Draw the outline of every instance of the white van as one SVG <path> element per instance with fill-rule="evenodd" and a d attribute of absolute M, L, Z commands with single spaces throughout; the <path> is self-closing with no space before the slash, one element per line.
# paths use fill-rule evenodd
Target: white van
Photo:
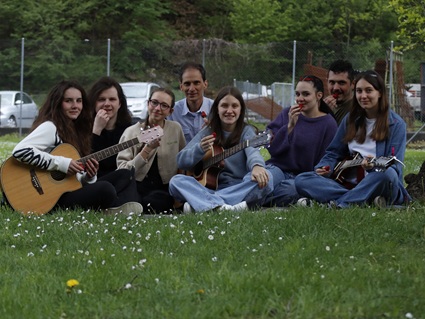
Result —
<path fill-rule="evenodd" d="M 407 92 L 407 100 L 412 108 L 413 111 L 416 119 L 420 119 L 421 117 L 421 85 L 419 84 L 405 84 Z"/>

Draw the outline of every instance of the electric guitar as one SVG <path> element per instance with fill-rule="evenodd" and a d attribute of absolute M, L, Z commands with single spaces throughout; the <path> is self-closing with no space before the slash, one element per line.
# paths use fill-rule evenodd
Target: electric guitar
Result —
<path fill-rule="evenodd" d="M 236 145 L 227 149 L 223 149 L 222 147 L 215 145 L 207 152 L 202 160 L 196 164 L 192 171 L 185 171 L 186 175 L 193 176 L 202 185 L 213 190 L 217 189 L 218 183 L 218 178 L 219 174 L 224 167 L 224 159 L 248 147 L 260 147 L 269 144 L 272 135 L 270 131 L 266 131 L 248 140 L 243 141 Z"/>
<path fill-rule="evenodd" d="M 349 189 L 351 189 L 356 185 L 347 181 L 347 175 L 353 172 L 350 168 L 355 168 L 358 170 L 363 170 L 361 164 L 364 159 L 358 154 L 353 158 L 344 160 L 338 163 L 335 167 L 331 177 L 332 178 Z M 375 157 L 367 159 L 368 163 L 374 163 L 374 171 L 384 171 L 395 162 L 399 162 L 403 165 L 405 165 L 394 156 L 389 157 Z M 360 182 L 361 178 L 358 178 L 358 182 Z M 364 174 L 360 175 L 364 177 Z M 355 173 L 357 174 L 357 170 Z"/>
<path fill-rule="evenodd" d="M 71 175 L 58 171 L 48 171 L 19 161 L 11 156 L 1 165 L 0 179 L 2 190 L 8 202 L 14 210 L 21 212 L 25 215 L 31 214 L 38 215 L 42 215 L 48 213 L 56 204 L 59 199 L 64 193 L 79 189 L 83 186 L 78 180 L 75 174 Z M 59 145 L 49 153 L 53 155 L 58 155 L 70 158 L 75 159 L 84 164 L 91 158 L 95 159 L 99 161 L 114 155 L 124 150 L 140 143 L 148 143 L 163 136 L 163 129 L 158 126 L 147 130 L 142 131 L 139 136 L 127 141 L 112 146 L 81 158 L 78 152 L 72 145 L 65 143 Z"/>

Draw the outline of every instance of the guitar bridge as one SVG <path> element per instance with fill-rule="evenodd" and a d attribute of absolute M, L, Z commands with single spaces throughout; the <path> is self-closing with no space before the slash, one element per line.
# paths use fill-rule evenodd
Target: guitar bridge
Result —
<path fill-rule="evenodd" d="M 34 169 L 30 169 L 31 181 L 31 182 L 33 186 L 41 196 L 42 194 L 43 196 L 44 192 L 41 186 L 38 178 L 36 174 Z"/>

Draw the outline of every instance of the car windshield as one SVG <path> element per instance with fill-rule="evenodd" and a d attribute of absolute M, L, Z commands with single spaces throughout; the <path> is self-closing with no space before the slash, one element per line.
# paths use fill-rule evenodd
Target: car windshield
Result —
<path fill-rule="evenodd" d="M 132 85 L 122 85 L 122 86 L 124 93 L 127 98 L 146 98 L 148 93 L 147 91 L 148 87 L 148 85 L 146 84 L 140 83 L 142 84 Z"/>
<path fill-rule="evenodd" d="M 13 94 L 11 93 L 0 93 L 1 99 L 0 103 L 1 103 L 0 105 L 9 105 L 13 104 L 12 100 L 13 98 Z"/>

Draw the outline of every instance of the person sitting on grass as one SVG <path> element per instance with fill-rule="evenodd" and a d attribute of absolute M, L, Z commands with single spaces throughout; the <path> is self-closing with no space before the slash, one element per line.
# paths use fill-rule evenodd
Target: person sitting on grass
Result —
<path fill-rule="evenodd" d="M 337 130 L 337 124 L 333 116 L 333 112 L 323 100 L 324 89 L 323 82 L 315 76 L 307 75 L 300 78 L 295 90 L 296 104 L 284 109 L 267 127 L 272 131 L 273 138 L 268 149 L 271 157 L 266 163 L 275 183 L 273 192 L 266 201 L 265 206 L 286 206 L 296 203 L 299 197 L 294 184 L 294 180 L 297 175 L 304 172 L 311 171 L 323 156 L 327 147 L 332 140 Z"/>
<path fill-rule="evenodd" d="M 169 180 L 178 172 L 176 157 L 178 152 L 184 148 L 186 144 L 182 128 L 178 122 L 170 121 L 166 119 L 174 110 L 175 97 L 173 92 L 167 88 L 158 88 L 153 90 L 148 100 L 148 116 L 146 121 L 139 122 L 127 128 L 121 137 L 121 141 L 125 141 L 133 138 L 139 135 L 141 130 L 151 127 L 160 126 L 163 130 L 163 136 L 147 144 L 137 145 L 120 152 L 117 157 L 117 162 L 118 168 L 135 168 L 137 189 L 140 197 L 139 202 L 143 205 L 145 213 L 169 213 L 174 211 L 174 206 L 175 202 L 169 193 Z"/>
<path fill-rule="evenodd" d="M 211 188 L 202 185 L 195 177 L 181 174 L 174 176 L 170 181 L 170 194 L 180 202 L 184 202 L 183 213 L 208 211 L 213 209 L 228 210 L 243 210 L 260 201 L 273 190 L 273 180 L 265 168 L 265 162 L 258 148 L 248 147 L 226 157 L 226 153 L 222 154 L 222 148 L 226 150 L 237 145 L 246 140 L 257 137 L 252 126 L 247 125 L 244 121 L 246 106 L 241 94 L 237 88 L 228 86 L 221 89 L 213 103 L 209 117 L 209 124 L 198 133 L 177 156 L 178 167 L 183 170 L 193 171 L 196 165 L 213 152 L 217 152 L 217 155 L 223 155 L 224 167 L 217 177 L 213 176 L 205 176 L 211 173 L 209 169 L 200 174 L 218 183 Z"/>
<path fill-rule="evenodd" d="M 76 82 L 64 80 L 55 85 L 49 93 L 45 102 L 42 107 L 29 135 L 16 145 L 12 154 L 15 159 L 26 164 L 50 171 L 57 171 L 70 175 L 77 175 L 78 180 L 82 183 L 82 187 L 74 191 L 66 192 L 60 196 L 54 208 L 69 209 L 81 208 L 86 209 L 105 209 L 104 213 L 122 213 L 126 214 L 133 213 L 138 214 L 142 212 L 142 207 L 137 201 L 137 192 L 132 174 L 129 170 L 126 177 L 97 180 L 97 172 L 100 164 L 93 158 L 89 158 L 84 164 L 78 159 L 49 153 L 63 143 L 68 143 L 78 151 L 80 156 L 86 156 L 90 154 L 92 133 L 93 113 L 89 106 L 87 96 L 82 86 Z M 37 211 L 37 202 L 34 202 L 34 210 Z"/>
<path fill-rule="evenodd" d="M 321 203 L 329 203 L 330 207 L 345 208 L 354 205 L 374 204 L 379 207 L 384 207 L 388 205 L 400 205 L 411 200 L 403 184 L 403 163 L 406 145 L 406 124 L 400 116 L 390 109 L 384 81 L 380 75 L 371 70 L 360 73 L 355 79 L 355 97 L 350 111 L 344 118 L 333 140 L 327 149 L 325 155 L 315 167 L 315 171 L 299 174 L 295 179 L 295 184 L 298 194 Z M 353 165 L 357 162 L 350 162 L 350 166 L 335 177 L 334 170 L 338 167 L 337 164 L 346 159 L 355 156 L 358 161 L 358 166 Z M 380 157 L 391 159 L 388 163 L 389 167 L 382 168 L 378 161 Z M 308 204 L 308 200 L 302 198 L 298 201 L 302 205 Z"/>

